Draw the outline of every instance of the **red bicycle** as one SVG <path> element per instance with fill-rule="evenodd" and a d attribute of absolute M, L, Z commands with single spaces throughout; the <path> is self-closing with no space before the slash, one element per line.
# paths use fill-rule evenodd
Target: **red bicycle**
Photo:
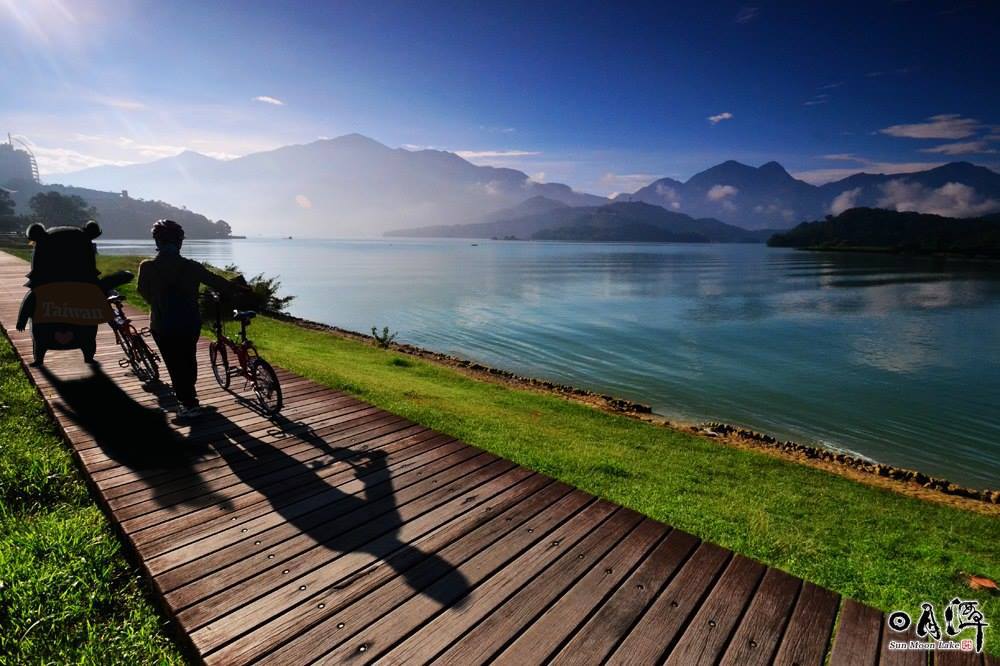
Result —
<path fill-rule="evenodd" d="M 130 367 L 137 378 L 142 382 L 158 381 L 159 377 L 159 366 L 160 358 L 147 344 L 144 338 L 151 334 L 148 328 L 137 330 L 123 310 L 123 297 L 117 292 L 111 291 L 107 299 L 113 309 L 113 316 L 109 324 L 115 334 L 116 342 L 125 353 L 125 357 L 118 361 L 120 367 L 125 368 Z"/>
<path fill-rule="evenodd" d="M 260 357 L 254 344 L 247 336 L 247 328 L 251 320 L 256 316 L 256 312 L 234 310 L 233 316 L 240 324 L 239 339 L 235 341 L 225 335 L 221 314 L 221 299 L 218 293 L 211 292 L 211 297 L 216 303 L 214 330 L 217 339 L 210 343 L 209 353 L 213 373 L 220 386 L 225 389 L 229 389 L 232 377 L 241 377 L 245 380 L 243 390 L 252 389 L 258 406 L 265 414 L 272 415 L 280 411 L 283 404 L 282 392 L 278 378 L 272 366 Z M 231 365 L 230 356 L 235 358 L 237 366 Z"/>

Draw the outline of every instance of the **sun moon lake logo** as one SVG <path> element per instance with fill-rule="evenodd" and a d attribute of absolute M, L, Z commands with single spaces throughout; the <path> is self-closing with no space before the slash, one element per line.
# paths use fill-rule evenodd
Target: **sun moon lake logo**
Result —
<path fill-rule="evenodd" d="M 956 651 L 981 653 L 983 649 L 985 629 L 989 626 L 976 600 L 962 600 L 956 596 L 946 605 L 943 615 L 945 623 L 942 631 L 933 603 L 923 602 L 921 606 L 921 612 L 914 628 L 914 633 L 920 640 L 890 640 L 888 647 L 892 650 L 913 650 Z M 913 623 L 909 614 L 904 611 L 897 610 L 889 614 L 886 621 L 891 632 L 901 633 L 909 631 Z M 969 630 L 973 630 L 973 637 L 960 637 Z"/>

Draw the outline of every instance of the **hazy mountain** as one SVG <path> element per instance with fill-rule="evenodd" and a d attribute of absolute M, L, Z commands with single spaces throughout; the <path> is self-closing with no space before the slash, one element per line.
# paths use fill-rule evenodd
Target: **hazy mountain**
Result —
<path fill-rule="evenodd" d="M 756 168 L 733 161 L 728 161 L 696 174 L 685 182 L 667 178 L 658 180 L 632 194 L 620 194 L 615 200 L 642 201 L 697 216 L 712 217 L 747 228 L 789 228 L 799 221 L 835 214 L 856 206 L 870 206 L 898 210 L 912 210 L 962 217 L 979 215 L 1000 209 L 1000 175 L 986 168 L 963 162 L 952 163 L 930 170 L 907 174 L 857 174 L 839 181 L 816 186 L 794 178 L 778 162 L 769 162 Z"/>
<path fill-rule="evenodd" d="M 314 236 L 372 236 L 393 228 L 481 219 L 483 214 L 513 206 L 538 195 L 569 205 L 594 205 L 606 202 L 605 198 L 579 193 L 560 183 L 535 183 L 522 172 L 510 169 L 476 166 L 454 154 L 445 151 L 392 149 L 362 135 L 352 134 L 333 139 L 285 147 L 225 161 L 190 152 L 146 164 L 98 167 L 65 175 L 64 179 L 77 185 L 114 190 L 127 189 L 134 196 L 165 199 L 227 219 L 242 233 L 284 233 Z"/>
<path fill-rule="evenodd" d="M 512 214 L 523 213 L 516 217 L 459 225 L 437 226 L 389 232 L 388 236 L 454 238 L 514 238 L 524 240 L 630 241 L 691 242 L 763 242 L 773 231 L 749 231 L 712 219 L 695 219 L 685 214 L 668 211 L 659 206 L 640 202 L 614 202 L 603 206 L 587 207 L 554 206 L 541 212 L 525 213 L 522 207 L 511 209 Z"/>
<path fill-rule="evenodd" d="M 111 192 L 52 184 L 39 185 L 33 182 L 20 181 L 10 184 L 17 214 L 31 214 L 30 200 L 35 194 L 54 191 L 67 196 L 79 196 L 90 206 L 94 207 L 97 214 L 96 218 L 102 229 L 102 238 L 148 238 L 153 224 L 156 220 L 166 218 L 173 219 L 184 226 L 187 237 L 199 239 L 228 237 L 231 231 L 229 225 L 221 220 L 214 222 L 202 215 L 186 209 L 179 208 L 163 201 L 144 200 L 126 196 L 119 192 Z M 241 233 L 239 229 L 232 231 L 237 234 Z"/>
<path fill-rule="evenodd" d="M 790 230 L 773 235 L 767 242 L 771 246 L 822 249 L 858 249 L 908 253 L 952 253 L 985 256 L 1000 257 L 1000 213 L 976 218 L 951 218 L 938 215 L 867 208 L 854 208 L 823 220 L 801 224 Z"/>

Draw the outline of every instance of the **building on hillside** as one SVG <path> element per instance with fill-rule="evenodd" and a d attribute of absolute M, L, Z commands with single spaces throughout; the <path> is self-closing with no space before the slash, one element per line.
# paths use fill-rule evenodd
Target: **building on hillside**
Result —
<path fill-rule="evenodd" d="M 17 182 L 40 183 L 37 163 L 33 155 L 24 142 L 14 139 L 8 134 L 8 139 L 6 143 L 0 143 L 0 185 L 15 186 Z"/>

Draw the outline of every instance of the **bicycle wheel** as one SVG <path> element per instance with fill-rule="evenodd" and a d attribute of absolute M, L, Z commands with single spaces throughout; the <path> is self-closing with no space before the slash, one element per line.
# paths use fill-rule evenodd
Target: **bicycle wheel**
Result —
<path fill-rule="evenodd" d="M 254 391 L 261 409 L 268 414 L 275 414 L 280 410 L 283 404 L 283 398 L 281 388 L 276 373 L 268 363 L 262 359 L 257 358 L 250 362 L 248 374 L 253 386 Z"/>
<path fill-rule="evenodd" d="M 213 374 L 221 387 L 225 389 L 229 388 L 230 382 L 230 369 L 226 347 L 216 342 L 211 342 L 209 350 L 210 358 Z"/>
<path fill-rule="evenodd" d="M 158 381 L 160 376 L 158 363 L 156 357 L 142 338 L 138 336 L 134 336 L 131 345 L 133 352 L 134 361 L 133 366 L 135 373 L 143 382 Z"/>

